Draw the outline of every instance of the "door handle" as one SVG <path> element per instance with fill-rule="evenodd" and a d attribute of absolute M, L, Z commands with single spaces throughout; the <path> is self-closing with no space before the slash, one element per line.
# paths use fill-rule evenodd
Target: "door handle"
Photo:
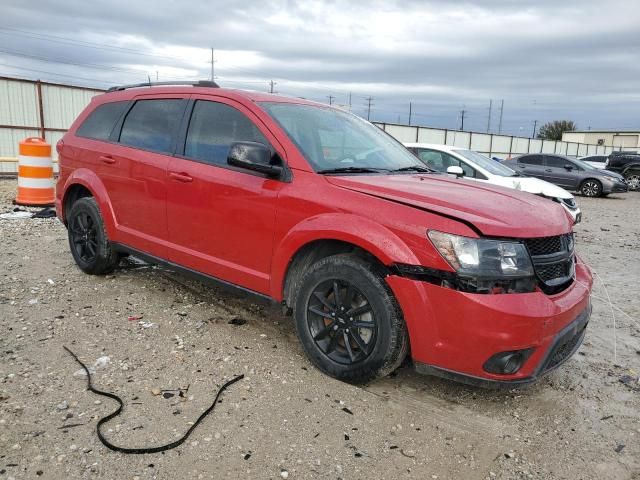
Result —
<path fill-rule="evenodd" d="M 192 177 L 185 173 L 173 172 L 169 172 L 169 176 L 173 179 L 184 183 L 189 183 L 193 181 Z"/>
<path fill-rule="evenodd" d="M 114 158 L 109 155 L 101 155 L 99 158 L 101 162 L 102 162 L 106 164 L 112 164 L 116 163 L 116 160 Z"/>

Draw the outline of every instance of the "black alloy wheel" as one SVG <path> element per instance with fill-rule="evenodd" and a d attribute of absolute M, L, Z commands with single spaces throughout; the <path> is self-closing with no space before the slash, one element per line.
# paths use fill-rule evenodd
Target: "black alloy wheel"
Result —
<path fill-rule="evenodd" d="M 92 217 L 86 212 L 79 212 L 76 216 L 72 218 L 69 225 L 72 249 L 74 248 L 76 256 L 87 263 L 91 263 L 95 261 L 98 252 L 97 227 Z"/>
<path fill-rule="evenodd" d="M 307 319 L 309 331 L 317 347 L 330 359 L 341 364 L 348 365 L 363 361 L 369 356 L 375 344 L 377 332 L 377 326 L 369 300 L 353 285 L 344 280 L 338 279 L 332 279 L 320 283 L 314 290 L 307 304 Z"/>
<path fill-rule="evenodd" d="M 297 334 L 308 357 L 317 368 L 334 378 L 353 383 L 363 383 L 390 373 L 400 365 L 407 354 L 409 346 L 408 333 L 401 310 L 387 282 L 384 267 L 358 253 L 344 253 L 325 257 L 306 267 L 295 294 L 293 309 Z"/>
<path fill-rule="evenodd" d="M 108 239 L 102 216 L 96 200 L 91 197 L 84 197 L 77 200 L 66 213 L 69 243 L 72 255 L 79 268 L 87 274 L 102 274 L 110 272 L 117 266 L 120 258 Z"/>

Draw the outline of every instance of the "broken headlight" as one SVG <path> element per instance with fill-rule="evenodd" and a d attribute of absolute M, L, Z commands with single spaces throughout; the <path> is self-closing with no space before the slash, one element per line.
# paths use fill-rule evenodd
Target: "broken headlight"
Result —
<path fill-rule="evenodd" d="M 465 290 L 489 293 L 531 292 L 535 289 L 534 269 L 525 245 L 518 242 L 465 237 L 431 230 L 428 235 L 432 243 L 443 257 L 457 273 L 463 283 L 468 286 Z"/>

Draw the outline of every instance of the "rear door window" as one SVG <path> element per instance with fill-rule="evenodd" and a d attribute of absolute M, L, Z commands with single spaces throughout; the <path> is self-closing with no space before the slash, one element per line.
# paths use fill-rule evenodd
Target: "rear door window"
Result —
<path fill-rule="evenodd" d="M 80 126 L 76 133 L 77 136 L 99 140 L 108 140 L 115 125 L 127 107 L 129 101 L 122 101 L 118 102 L 113 102 L 100 105 L 93 110 Z"/>
<path fill-rule="evenodd" d="M 238 110 L 225 104 L 211 101 L 199 100 L 195 104 L 187 133 L 184 153 L 185 157 L 216 165 L 227 165 L 227 159 L 231 143 L 243 141 L 262 143 L 269 148 L 269 143 L 253 122 Z"/>
<path fill-rule="evenodd" d="M 532 165 L 543 165 L 543 157 L 540 155 L 527 155 L 529 156 L 524 156 L 519 159 L 518 162 L 523 164 Z"/>
<path fill-rule="evenodd" d="M 153 99 L 137 101 L 125 118 L 119 139 L 120 143 L 130 146 L 161 153 L 172 153 L 177 133 L 187 101 L 183 99 Z"/>

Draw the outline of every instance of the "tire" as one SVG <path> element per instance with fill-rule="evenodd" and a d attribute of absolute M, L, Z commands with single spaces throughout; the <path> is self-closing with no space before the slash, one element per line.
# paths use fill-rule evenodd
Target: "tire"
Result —
<path fill-rule="evenodd" d="M 82 271 L 88 274 L 98 275 L 111 272 L 119 262 L 119 256 L 114 250 L 107 236 L 102 217 L 95 199 L 91 197 L 83 197 L 76 201 L 72 206 L 67 217 L 68 223 L 68 236 L 70 249 L 75 262 Z"/>
<path fill-rule="evenodd" d="M 592 179 L 587 179 L 582 182 L 580 189 L 580 193 L 587 197 L 599 197 L 602 193 L 602 184 L 598 180 Z"/>
<path fill-rule="evenodd" d="M 296 293 L 293 312 L 298 336 L 307 355 L 315 366 L 329 376 L 351 383 L 363 383 L 391 373 L 403 362 L 408 350 L 408 332 L 398 304 L 378 267 L 353 254 L 341 254 L 324 258 L 310 266 L 301 278 L 300 289 Z"/>
<path fill-rule="evenodd" d="M 629 190 L 636 191 L 640 190 L 640 172 L 636 171 L 632 171 L 634 172 L 629 172 L 625 174 L 625 181 L 626 181 L 629 188 Z"/>

